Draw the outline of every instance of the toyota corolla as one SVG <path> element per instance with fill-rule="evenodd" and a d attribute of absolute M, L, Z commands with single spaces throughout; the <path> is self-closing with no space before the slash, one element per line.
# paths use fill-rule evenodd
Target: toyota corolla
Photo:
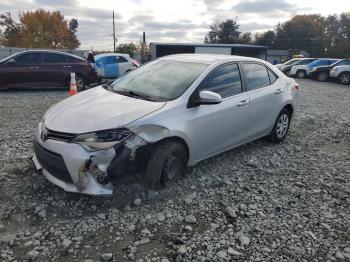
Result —
<path fill-rule="evenodd" d="M 280 142 L 286 137 L 297 106 L 298 86 L 294 80 L 287 77 L 271 64 L 259 59 L 235 56 L 183 54 L 164 57 L 144 65 L 110 84 L 97 87 L 68 98 L 51 107 L 40 122 L 35 133 L 33 160 L 37 168 L 41 170 L 46 178 L 66 191 L 90 194 L 111 194 L 121 178 L 141 173 L 147 188 L 158 188 L 169 186 L 182 177 L 187 166 L 192 166 L 205 159 L 258 138 L 265 137 L 274 142 Z"/>

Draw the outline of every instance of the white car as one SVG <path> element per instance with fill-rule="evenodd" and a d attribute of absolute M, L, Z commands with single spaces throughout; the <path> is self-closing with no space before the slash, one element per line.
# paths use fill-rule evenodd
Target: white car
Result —
<path fill-rule="evenodd" d="M 297 105 L 299 85 L 293 80 L 287 77 L 275 67 L 265 61 L 248 57 L 225 55 L 193 54 L 184 54 L 163 57 L 146 64 L 109 84 L 90 89 L 77 95 L 69 97 L 50 108 L 37 128 L 34 141 L 34 162 L 48 180 L 67 191 L 89 194 L 111 194 L 114 186 L 118 186 L 118 180 L 123 177 L 141 174 L 147 187 L 156 188 L 170 186 L 183 176 L 186 167 L 230 149 L 259 138 L 265 137 L 274 142 L 281 142 L 286 136 Z"/>
<path fill-rule="evenodd" d="M 95 58 L 96 65 L 100 72 L 102 77 L 107 78 L 116 78 L 121 76 L 129 72 L 135 68 L 137 68 L 139 65 L 136 61 L 130 58 L 129 54 L 115 53 L 105 53 L 97 55 L 93 58 Z"/>
<path fill-rule="evenodd" d="M 340 83 L 346 85 L 350 84 L 350 65 L 344 65 L 342 66 L 336 66 L 331 69 L 330 73 L 330 77 L 333 78 L 337 78 Z"/>
<path fill-rule="evenodd" d="M 305 65 L 302 65 L 298 64 L 292 67 L 289 74 L 290 76 L 294 76 L 301 79 L 310 76 L 313 69 L 313 68 L 321 66 L 328 66 L 335 62 L 336 62 L 340 59 L 334 59 L 322 58 L 312 62 Z"/>

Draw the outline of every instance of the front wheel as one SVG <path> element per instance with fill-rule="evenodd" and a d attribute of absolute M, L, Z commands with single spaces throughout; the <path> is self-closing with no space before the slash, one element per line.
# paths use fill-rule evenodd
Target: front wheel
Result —
<path fill-rule="evenodd" d="M 269 141 L 278 143 L 283 141 L 285 138 L 288 132 L 290 124 L 291 113 L 290 115 L 290 113 L 285 107 L 280 113 L 277 118 L 273 128 L 271 132 L 268 137 L 267 137 Z"/>
<path fill-rule="evenodd" d="M 344 72 L 346 73 L 341 73 L 339 76 L 339 82 L 344 85 L 346 85 L 350 84 L 350 73 Z"/>
<path fill-rule="evenodd" d="M 147 187 L 153 189 L 157 189 L 163 187 L 169 187 L 175 183 L 179 179 L 184 175 L 187 162 L 187 156 L 186 151 L 183 145 L 176 141 L 164 141 L 157 144 L 152 152 L 145 171 L 145 183 Z"/>
<path fill-rule="evenodd" d="M 306 74 L 307 73 L 303 70 L 298 70 L 296 74 L 297 78 L 301 79 L 305 78 Z"/>

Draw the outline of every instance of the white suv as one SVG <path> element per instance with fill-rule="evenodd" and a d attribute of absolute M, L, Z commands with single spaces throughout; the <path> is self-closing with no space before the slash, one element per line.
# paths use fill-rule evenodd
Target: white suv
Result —
<path fill-rule="evenodd" d="M 330 73 L 330 77 L 335 78 L 337 78 L 340 83 L 346 85 L 350 84 L 350 65 L 344 65 L 342 66 L 336 66 L 331 69 Z"/>

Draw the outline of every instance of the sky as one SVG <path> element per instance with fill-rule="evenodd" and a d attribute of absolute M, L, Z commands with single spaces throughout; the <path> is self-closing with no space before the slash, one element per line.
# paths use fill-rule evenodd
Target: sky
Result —
<path fill-rule="evenodd" d="M 335 0 L 331 1 L 325 0 L 223 0 L 60 0 L 0 0 L 0 13 L 11 12 L 14 18 L 18 20 L 18 13 L 22 11 L 34 10 L 40 8 L 52 11 L 59 10 L 67 19 L 76 18 L 79 24 L 77 35 L 81 43 L 80 49 L 107 50 L 113 50 L 112 29 L 112 10 L 115 10 L 115 18 L 117 43 L 140 42 L 142 38 L 142 32 L 146 32 L 147 42 L 202 42 L 211 24 L 230 18 L 236 19 L 240 25 L 240 32 L 257 32 L 272 29 L 277 23 L 286 21 L 297 14 L 306 14 L 317 13 L 322 15 L 337 14 L 346 11 L 350 11 L 350 0 Z"/>

